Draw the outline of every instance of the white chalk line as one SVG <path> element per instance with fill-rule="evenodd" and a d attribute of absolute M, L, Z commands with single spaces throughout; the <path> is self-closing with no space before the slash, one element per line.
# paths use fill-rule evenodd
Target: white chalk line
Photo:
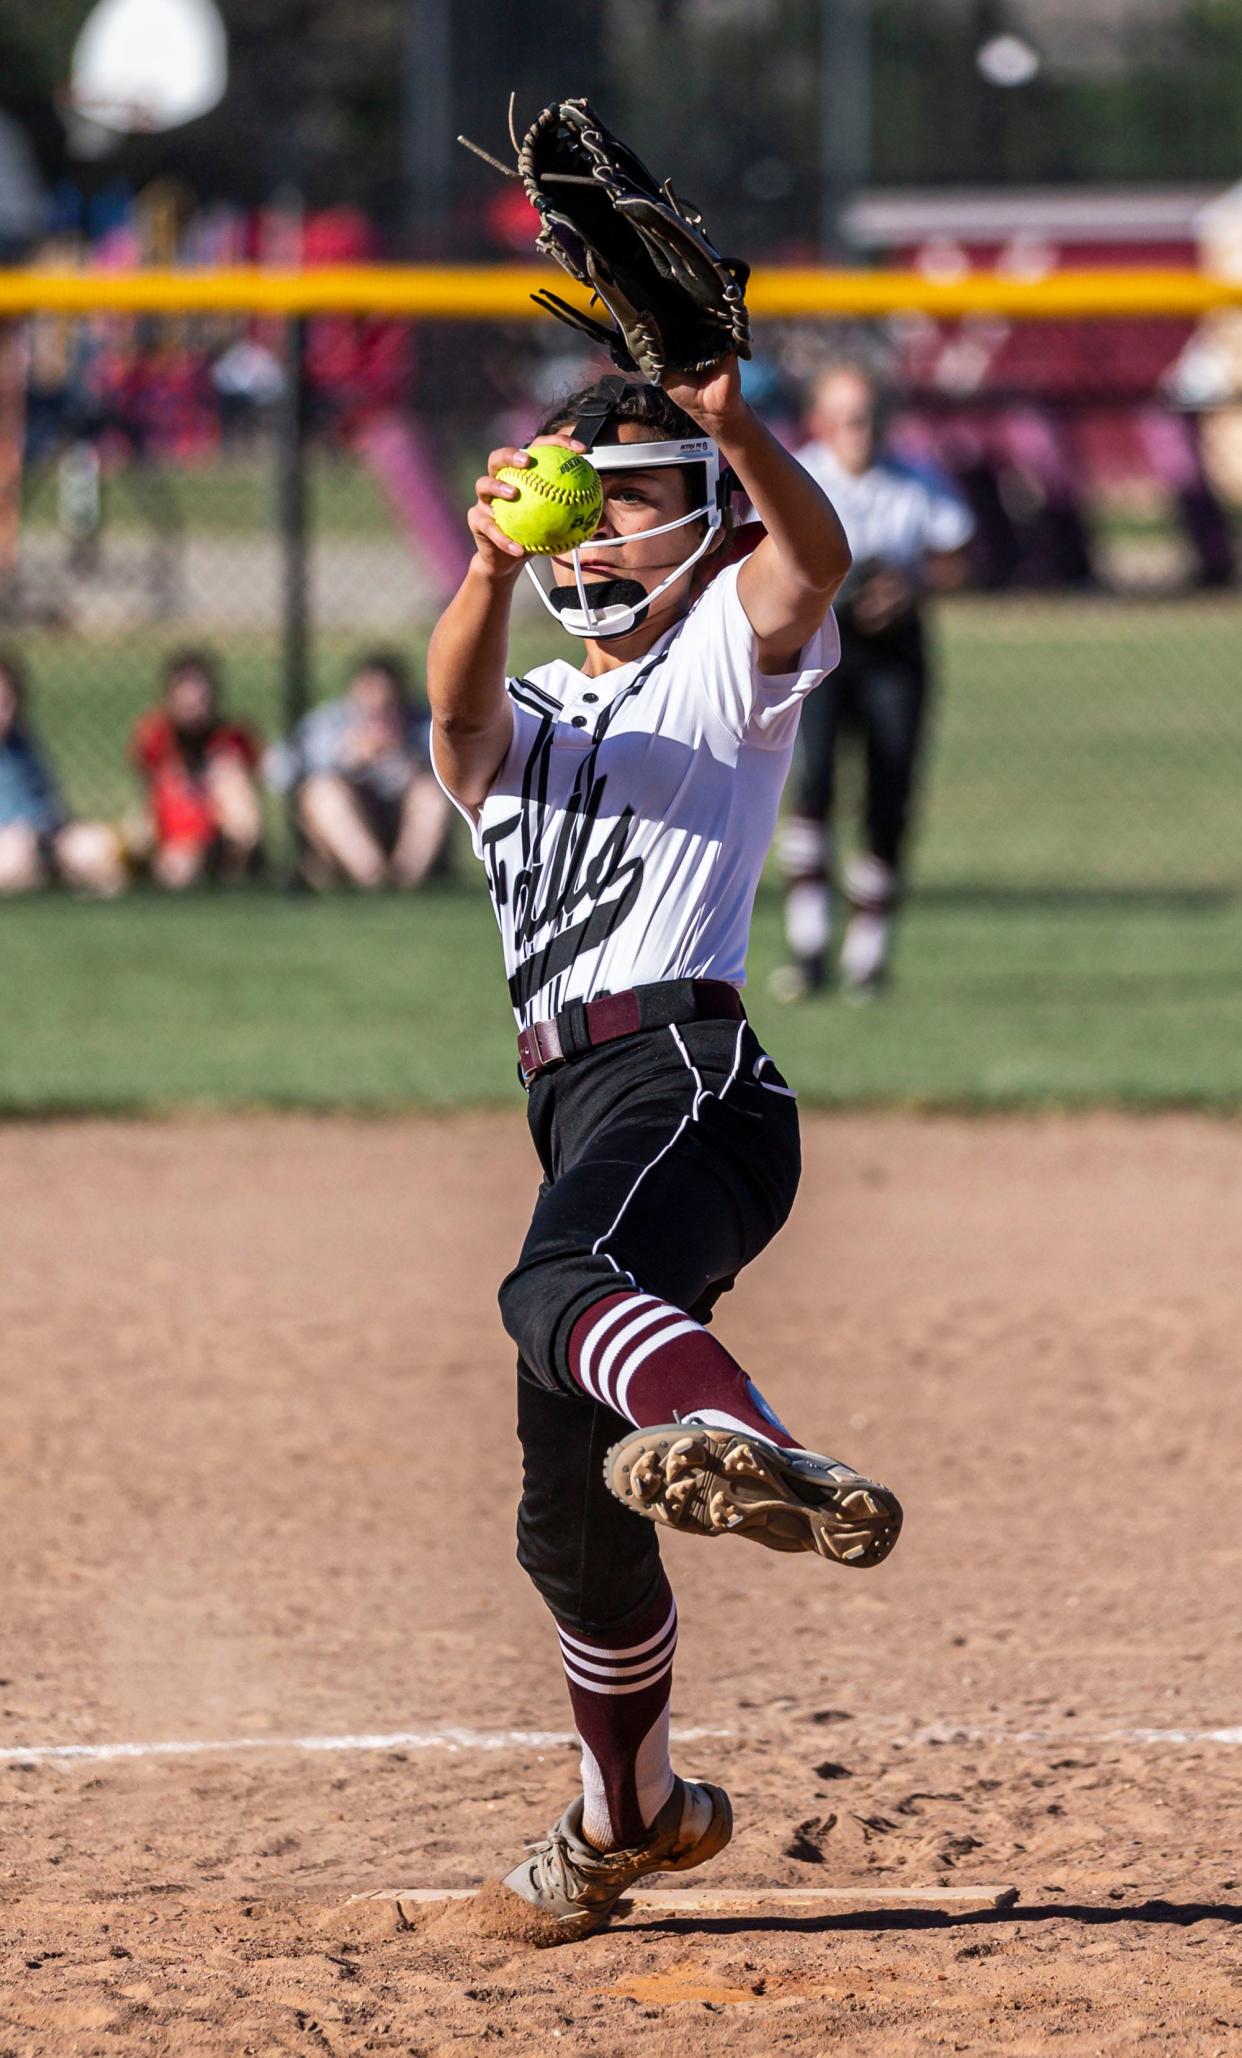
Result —
<path fill-rule="evenodd" d="M 482 1751 L 539 1750 L 578 1744 L 578 1736 L 568 1731 L 509 1730 L 481 1731 L 467 1728 L 451 1727 L 439 1730 L 287 1737 L 246 1737 L 216 1740 L 199 1739 L 93 1744 L 67 1744 L 0 1747 L 0 1762 L 111 1762 L 158 1758 L 265 1753 L 390 1752 L 396 1750 Z M 673 1741 L 690 1742 L 734 1736 L 730 1729 L 691 1727 L 671 1730 Z"/>
<path fill-rule="evenodd" d="M 1019 1898 L 1016 1887 L 978 1886 L 874 1886 L 863 1883 L 855 1886 L 794 1888 L 758 1887 L 742 1891 L 632 1889 L 624 1896 L 648 1911 L 674 1912 L 748 1910 L 769 1905 L 883 1903 L 900 1904 L 979 1903 L 995 1907 L 1013 1905 Z M 402 1887 L 351 1896 L 348 1905 L 364 1902 L 389 1902 L 425 1905 L 473 1899 L 478 1888 Z"/>
<path fill-rule="evenodd" d="M 165 1758 L 295 1753 L 375 1753 L 396 1751 L 491 1752 L 556 1749 L 578 1743 L 574 1732 L 512 1729 L 490 1730 L 448 1727 L 438 1730 L 322 1735 L 18 1745 L 0 1747 L 0 1763 L 103 1763 Z M 865 1727 L 851 1733 L 864 1742 L 882 1741 L 912 1747 L 1001 1743 L 1069 1747 L 1113 1744 L 1242 1746 L 1242 1725 L 1207 1729 L 1139 1727 L 1097 1731 L 1066 1729 L 1009 1729 L 999 1726 L 939 1723 L 903 1735 Z M 672 1741 L 739 1740 L 739 1732 L 728 1727 L 674 1727 Z"/>
<path fill-rule="evenodd" d="M 1212 1744 L 1227 1746 L 1242 1745 L 1242 1726 L 1201 1729 L 1188 1728 L 1135 1727 L 1096 1731 L 1080 1731 L 1072 1729 L 1010 1729 L 999 1725 L 987 1726 L 939 1723 L 925 1726 L 899 1741 L 911 1746 L 985 1743 L 1048 1744 L 1057 1746 L 1126 1743 L 1142 1745 L 1175 1744 L 1185 1745 Z"/>

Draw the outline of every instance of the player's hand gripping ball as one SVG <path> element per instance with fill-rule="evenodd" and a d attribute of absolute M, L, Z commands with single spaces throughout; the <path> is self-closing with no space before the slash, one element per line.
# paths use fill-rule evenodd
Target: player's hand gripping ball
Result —
<path fill-rule="evenodd" d="M 540 444 L 529 450 L 530 466 L 505 465 L 495 474 L 498 479 L 519 488 L 517 499 L 494 499 L 489 509 L 498 527 L 529 554 L 556 554 L 587 541 L 595 532 L 603 513 L 603 493 L 599 474 L 587 458 L 560 445 Z"/>

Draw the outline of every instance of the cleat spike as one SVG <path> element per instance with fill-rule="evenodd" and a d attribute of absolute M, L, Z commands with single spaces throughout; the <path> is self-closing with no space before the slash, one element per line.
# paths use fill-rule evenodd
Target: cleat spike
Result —
<path fill-rule="evenodd" d="M 805 1450 L 770 1446 L 726 1430 L 700 1428 L 690 1436 L 677 1424 L 632 1430 L 609 1451 L 603 1471 L 610 1489 L 635 1514 L 705 1536 L 736 1532 L 773 1550 L 813 1553 L 826 1560 L 860 1570 L 883 1562 L 897 1542 L 903 1521 L 900 1505 L 888 1488 L 864 1478 L 843 1463 Z"/>

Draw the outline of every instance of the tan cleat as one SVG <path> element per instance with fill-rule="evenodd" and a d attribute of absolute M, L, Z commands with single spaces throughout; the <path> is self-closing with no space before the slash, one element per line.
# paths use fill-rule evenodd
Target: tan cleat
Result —
<path fill-rule="evenodd" d="M 636 1881 L 651 1874 L 691 1869 L 711 1858 L 727 1845 L 732 1835 L 732 1809 L 727 1794 L 716 1786 L 679 1779 L 641 1846 L 602 1854 L 582 1836 L 582 1796 L 572 1802 L 558 1824 L 501 1883 L 560 1925 L 567 1940 L 592 1933 L 606 1925 L 620 1899 Z"/>
<path fill-rule="evenodd" d="M 782 1552 L 813 1552 L 848 1567 L 866 1568 L 881 1562 L 896 1544 L 903 1520 L 900 1503 L 889 1488 L 863 1477 L 845 1464 L 806 1450 L 779 1448 L 759 1436 L 687 1423 L 634 1429 L 609 1450 L 603 1471 L 608 1487 L 631 1511 L 674 1528 L 707 1536 L 735 1534 Z"/>

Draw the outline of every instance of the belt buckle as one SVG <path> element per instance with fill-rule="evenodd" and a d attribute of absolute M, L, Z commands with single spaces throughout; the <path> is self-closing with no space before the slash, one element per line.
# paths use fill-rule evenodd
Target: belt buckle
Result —
<path fill-rule="evenodd" d="M 543 1072 L 565 1062 L 555 1019 L 532 1024 L 522 1032 L 518 1040 L 523 1082 L 528 1088 Z M 527 1063 L 527 1053 L 531 1054 L 531 1061 Z"/>

